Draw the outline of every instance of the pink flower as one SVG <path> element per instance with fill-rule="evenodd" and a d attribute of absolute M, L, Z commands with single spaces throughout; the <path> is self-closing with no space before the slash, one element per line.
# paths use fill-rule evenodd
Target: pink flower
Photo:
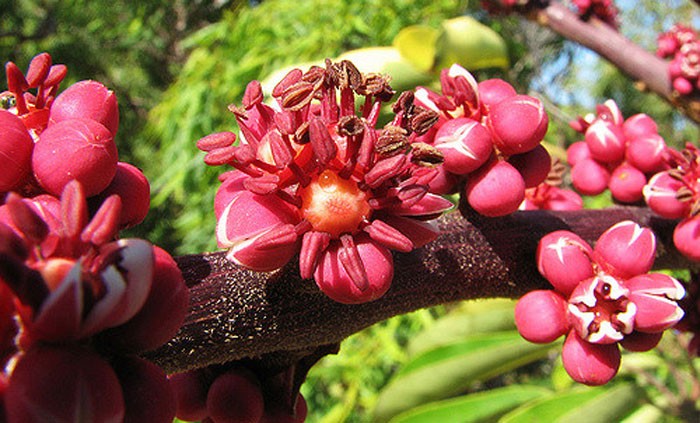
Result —
<path fill-rule="evenodd" d="M 436 118 L 435 114 L 414 104 L 412 93 L 403 94 L 394 106 L 396 118 L 381 130 L 375 129 L 380 105 L 394 94 L 380 75 L 362 75 L 350 62 L 328 63 L 325 68 L 313 67 L 305 73 L 299 70 L 291 71 L 273 90 L 274 107 L 263 104 L 260 84 L 256 81 L 249 84 L 243 99 L 243 108 L 231 107 L 241 128 L 240 143 L 232 146 L 237 137 L 229 132 L 209 135 L 198 142 L 198 147 L 206 152 L 205 162 L 211 165 L 229 164 L 236 169 L 223 175 L 214 206 L 217 219 L 217 240 L 220 247 L 227 248 L 229 260 L 257 271 L 272 271 L 283 266 L 298 252 L 301 277 L 315 279 L 320 289 L 333 299 L 346 303 L 367 302 L 386 293 L 394 274 L 390 250 L 407 252 L 435 239 L 438 231 L 427 222 L 453 205 L 430 191 L 428 183 L 439 173 L 435 166 L 443 161 L 440 150 L 416 140 L 430 129 Z"/>
<path fill-rule="evenodd" d="M 655 251 L 655 240 L 652 232 L 630 221 L 624 221 L 603 232 L 593 249 L 577 235 L 566 231 L 557 231 L 542 238 L 537 251 L 538 268 L 543 276 L 553 284 L 554 291 L 541 290 L 530 292 L 521 298 L 516 307 L 516 324 L 521 335 L 532 342 L 546 343 L 566 334 L 562 355 L 563 364 L 568 374 L 575 380 L 584 384 L 597 385 L 607 383 L 616 373 L 620 363 L 620 352 L 617 344 L 634 351 L 646 350 L 654 347 L 660 339 L 660 333 L 676 324 L 684 316 L 678 302 L 685 294 L 683 286 L 672 277 L 662 274 L 647 273 L 653 263 Z"/>

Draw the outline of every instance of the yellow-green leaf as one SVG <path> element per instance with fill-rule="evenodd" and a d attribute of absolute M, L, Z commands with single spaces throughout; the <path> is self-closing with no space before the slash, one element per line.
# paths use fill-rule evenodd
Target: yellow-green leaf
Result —
<path fill-rule="evenodd" d="M 408 61 L 419 70 L 425 72 L 432 71 L 436 55 L 436 42 L 440 33 L 437 29 L 423 25 L 412 25 L 402 29 L 396 36 L 393 41 L 393 46 L 398 50 L 402 57 Z"/>
<path fill-rule="evenodd" d="M 436 45 L 436 70 L 450 66 L 455 62 L 470 70 L 486 68 L 507 68 L 509 64 L 506 44 L 500 35 L 487 26 L 468 16 L 464 16 L 444 21 L 441 32 Z"/>

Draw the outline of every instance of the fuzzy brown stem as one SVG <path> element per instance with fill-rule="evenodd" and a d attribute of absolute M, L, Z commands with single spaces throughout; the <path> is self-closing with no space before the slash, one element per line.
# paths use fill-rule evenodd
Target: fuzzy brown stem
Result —
<path fill-rule="evenodd" d="M 659 238 L 657 267 L 680 268 L 688 266 L 673 247 L 671 236 L 675 222 L 658 218 L 645 208 L 626 208 L 569 212 L 529 211 L 498 219 L 470 216 L 468 221 L 455 212 L 436 221 L 443 233 L 437 240 L 408 254 L 395 254 L 395 277 L 390 291 L 378 301 L 359 305 L 343 305 L 329 299 L 317 289 L 312 280 L 302 280 L 294 264 L 274 273 L 257 273 L 240 268 L 227 261 L 223 253 L 184 256 L 178 259 L 191 292 L 190 312 L 177 337 L 148 357 L 171 372 L 249 358 L 273 357 L 282 367 L 321 347 L 336 344 L 355 332 L 390 317 L 426 307 L 467 299 L 499 297 L 518 297 L 531 290 L 547 287 L 547 283 L 538 273 L 535 262 L 536 244 L 544 234 L 560 229 L 571 230 L 591 242 L 615 222 L 630 219 L 653 229 Z"/>

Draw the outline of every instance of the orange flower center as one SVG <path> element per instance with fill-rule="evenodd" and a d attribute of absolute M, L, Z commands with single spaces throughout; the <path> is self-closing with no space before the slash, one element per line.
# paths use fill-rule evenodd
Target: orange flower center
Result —
<path fill-rule="evenodd" d="M 371 210 L 367 200 L 368 194 L 360 189 L 355 181 L 341 178 L 333 171 L 327 170 L 311 180 L 310 184 L 301 191 L 302 204 L 301 208 L 303 218 L 310 222 L 314 230 L 329 233 L 332 237 L 337 238 L 344 233 L 352 234 L 358 231 L 362 222 L 368 219 Z"/>

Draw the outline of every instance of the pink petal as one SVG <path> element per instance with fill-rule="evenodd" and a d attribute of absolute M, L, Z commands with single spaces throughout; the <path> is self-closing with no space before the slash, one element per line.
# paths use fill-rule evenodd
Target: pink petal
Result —
<path fill-rule="evenodd" d="M 555 291 L 549 290 L 536 290 L 528 293 L 519 299 L 515 309 L 515 322 L 519 332 L 523 338 L 534 343 L 547 343 L 552 342 L 567 332 L 569 328 L 567 317 L 567 303 L 565 298 L 560 294 Z"/>
<path fill-rule="evenodd" d="M 625 278 L 646 273 L 652 268 L 656 251 L 656 240 L 653 232 L 647 228 L 643 228 L 631 221 L 623 221 L 606 230 L 599 238 L 594 248 L 595 253 L 605 262 L 599 264 L 609 266 L 606 270 L 615 275 Z"/>
<path fill-rule="evenodd" d="M 572 379 L 580 383 L 592 386 L 603 385 L 610 381 L 616 374 L 619 368 L 621 358 L 619 348 L 616 344 L 592 344 L 582 340 L 573 329 L 567 336 L 562 351 L 562 361 L 565 369 Z"/>
<path fill-rule="evenodd" d="M 644 332 L 659 332 L 672 327 L 683 317 L 684 313 L 676 301 L 683 297 L 685 290 L 674 278 L 663 274 L 646 274 L 630 279 L 625 283 L 631 291 L 629 297 L 637 307 L 637 312 L 635 316 L 635 329 Z"/>
<path fill-rule="evenodd" d="M 79 262 L 74 265 L 55 290 L 50 293 L 38 311 L 31 328 L 34 335 L 43 340 L 50 341 L 63 341 L 76 339 L 79 335 L 83 309 L 83 289 L 81 281 L 82 266 Z"/>

